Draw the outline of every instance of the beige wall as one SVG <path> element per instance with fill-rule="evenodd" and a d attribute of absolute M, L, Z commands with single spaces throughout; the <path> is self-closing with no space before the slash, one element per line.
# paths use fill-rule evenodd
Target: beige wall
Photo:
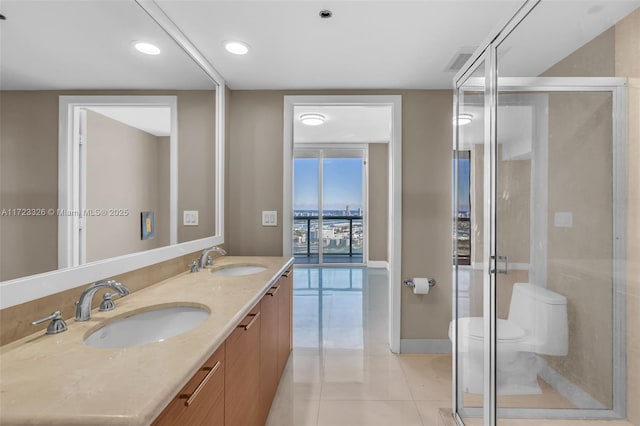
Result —
<path fill-rule="evenodd" d="M 627 201 L 627 343 L 627 410 L 628 420 L 633 424 L 640 424 L 640 405 L 636 403 L 640 400 L 640 220 L 640 151 L 640 9 L 636 11 L 617 24 L 615 28 L 615 75 L 628 78 L 627 172 L 628 176 Z"/>
<path fill-rule="evenodd" d="M 0 96 L 0 210 L 18 208 L 42 209 L 57 208 L 58 202 L 58 131 L 58 98 L 41 92 L 13 92 L 1 91 Z M 40 272 L 56 269 L 58 261 L 57 248 L 57 216 L 39 216 L 33 217 L 0 215 L 0 281 Z"/>
<path fill-rule="evenodd" d="M 283 119 L 285 95 L 384 94 L 402 95 L 403 183 L 402 277 L 427 276 L 436 278 L 438 284 L 428 296 L 416 296 L 404 288 L 402 298 L 402 339 L 446 339 L 451 313 L 451 261 L 452 252 L 451 229 L 451 133 L 452 92 L 447 90 L 438 91 L 410 90 L 406 91 L 230 91 L 227 101 L 230 106 L 229 140 L 227 151 L 226 183 L 227 187 L 226 245 L 233 255 L 280 255 L 282 251 L 282 235 L 281 220 L 278 227 L 261 227 L 260 210 L 276 210 L 282 218 Z"/>
<path fill-rule="evenodd" d="M 611 348 L 613 335 L 612 312 L 612 199 L 612 144 L 611 95 L 599 93 L 558 93 L 549 95 L 549 127 L 548 246 L 547 287 L 567 297 L 569 324 L 569 354 L 565 357 L 548 357 L 549 364 L 555 369 L 607 407 L 612 408 L 612 372 L 613 355 Z M 544 76 L 613 76 L 615 32 L 612 27 L 546 71 Z M 573 227 L 554 227 L 555 212 L 572 212 Z M 596 337 L 599 345 L 592 345 Z"/>
<path fill-rule="evenodd" d="M 612 407 L 612 352 L 611 347 L 613 335 L 612 310 L 613 279 L 612 214 L 612 148 L 611 95 L 599 93 L 551 94 L 549 100 L 549 135 L 548 246 L 547 287 L 567 297 L 569 322 L 569 356 L 549 358 L 550 365 L 608 407 Z M 573 227 L 554 227 L 555 212 L 571 212 L 573 216 Z M 598 345 L 592 345 L 597 336 Z"/>
<path fill-rule="evenodd" d="M 178 135 L 179 139 L 178 154 L 178 243 L 203 238 L 214 235 L 215 227 L 215 91 L 194 91 L 178 94 Z M 199 210 L 199 226 L 183 226 L 183 210 Z"/>
<path fill-rule="evenodd" d="M 169 168 L 168 156 L 163 159 L 161 154 L 167 150 L 168 138 L 161 138 L 127 125 L 95 112 L 87 110 L 87 140 L 86 147 L 87 175 L 87 197 L 86 206 L 89 210 L 112 209 L 128 209 L 128 215 L 86 215 L 86 261 L 89 262 L 164 246 L 169 243 L 169 180 L 161 181 L 161 171 Z M 142 240 L 141 235 L 141 212 L 150 211 L 154 213 L 154 238 Z"/>
<path fill-rule="evenodd" d="M 369 260 L 374 261 L 388 261 L 388 252 L 387 248 L 388 240 L 388 180 L 389 176 L 388 171 L 388 144 L 369 144 L 369 162 L 368 166 L 369 176 L 368 198 L 369 208 L 368 216 L 369 222 Z"/>
<path fill-rule="evenodd" d="M 179 176 L 179 218 L 178 235 L 179 241 L 187 241 L 213 234 L 215 217 L 212 208 L 214 204 L 213 191 L 214 179 L 215 91 L 31 91 L 1 91 L 0 99 L 0 209 L 19 208 L 58 208 L 58 96 L 66 95 L 178 95 Z M 24 217 L 0 216 L 0 281 L 57 269 L 57 216 Z M 181 214 L 184 209 L 199 210 L 200 227 L 183 227 Z"/>

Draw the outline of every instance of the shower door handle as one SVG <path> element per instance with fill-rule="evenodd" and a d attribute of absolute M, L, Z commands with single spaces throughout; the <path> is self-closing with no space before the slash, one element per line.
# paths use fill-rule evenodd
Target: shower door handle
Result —
<path fill-rule="evenodd" d="M 496 273 L 499 274 L 508 274 L 508 257 L 506 256 L 497 256 L 496 267 Z"/>

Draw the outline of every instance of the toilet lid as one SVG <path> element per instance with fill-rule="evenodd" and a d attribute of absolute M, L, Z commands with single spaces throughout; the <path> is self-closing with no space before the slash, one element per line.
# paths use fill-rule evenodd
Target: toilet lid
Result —
<path fill-rule="evenodd" d="M 512 322 L 498 318 L 497 323 L 497 339 L 502 341 L 517 340 L 525 336 L 526 332 L 517 325 Z M 468 320 L 467 329 L 469 337 L 481 338 L 480 339 L 484 337 L 484 333 L 483 318 L 479 317 L 472 318 L 465 318 L 460 321 Z M 461 322 L 461 326 L 465 327 L 465 323 Z"/>

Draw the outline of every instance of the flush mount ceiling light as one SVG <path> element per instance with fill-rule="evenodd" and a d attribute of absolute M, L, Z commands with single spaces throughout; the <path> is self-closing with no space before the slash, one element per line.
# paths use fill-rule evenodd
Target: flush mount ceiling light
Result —
<path fill-rule="evenodd" d="M 134 48 L 138 51 L 145 54 L 150 55 L 157 55 L 161 53 L 161 50 L 156 46 L 150 43 L 144 42 L 140 42 L 134 41 L 133 44 Z"/>
<path fill-rule="evenodd" d="M 300 115 L 299 119 L 303 124 L 311 126 L 317 126 L 323 124 L 326 118 L 324 115 L 316 113 L 308 113 Z"/>
<path fill-rule="evenodd" d="M 225 49 L 230 53 L 237 55 L 243 55 L 247 54 L 249 50 L 249 46 L 246 43 L 238 41 L 225 41 L 224 44 Z"/>
<path fill-rule="evenodd" d="M 471 123 L 473 119 L 473 114 L 463 113 L 459 114 L 457 118 L 454 117 L 453 122 L 454 125 L 458 125 L 462 126 Z"/>

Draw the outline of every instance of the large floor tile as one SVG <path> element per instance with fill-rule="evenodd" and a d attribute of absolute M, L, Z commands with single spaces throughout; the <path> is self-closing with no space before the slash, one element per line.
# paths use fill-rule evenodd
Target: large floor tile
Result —
<path fill-rule="evenodd" d="M 266 426 L 316 426 L 318 418 L 319 401 L 308 400 L 304 401 L 298 401 L 294 404 L 289 400 L 276 398 L 273 403 L 272 407 L 267 420 Z"/>
<path fill-rule="evenodd" d="M 415 402 L 420 415 L 422 421 L 425 426 L 434 426 L 438 424 L 439 410 L 442 408 L 451 408 L 451 404 L 450 400 L 445 400 L 439 401 L 417 401 Z"/>
<path fill-rule="evenodd" d="M 318 418 L 318 426 L 422 426 L 423 424 L 414 402 L 410 401 L 321 401 Z"/>
<path fill-rule="evenodd" d="M 325 356 L 325 366 L 323 378 L 321 400 L 411 400 L 411 393 L 402 371 L 395 357 L 356 355 L 352 356 L 344 355 L 336 356 Z"/>
<path fill-rule="evenodd" d="M 451 355 L 401 355 L 398 358 L 401 365 L 410 388 L 412 396 L 414 400 L 450 400 L 452 394 L 451 361 Z"/>

